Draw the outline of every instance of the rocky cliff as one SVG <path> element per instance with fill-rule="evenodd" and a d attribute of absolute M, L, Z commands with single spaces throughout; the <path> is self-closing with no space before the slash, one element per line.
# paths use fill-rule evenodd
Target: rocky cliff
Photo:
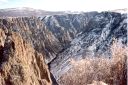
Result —
<path fill-rule="evenodd" d="M 22 18 L 10 18 L 2 19 L 0 20 L 1 22 L 1 28 L 2 28 L 6 31 L 4 32 L 10 33 L 10 31 L 13 31 L 19 33 L 27 43 L 30 43 L 34 49 L 38 51 L 40 53 L 44 54 L 44 55 L 46 59 L 45 59 L 47 63 L 51 61 L 62 48 L 61 43 L 57 40 L 59 39 L 56 39 L 52 32 L 48 30 L 41 20 L 37 18 L 33 17 L 22 17 L 24 18 L 20 17 Z"/>
<path fill-rule="evenodd" d="M 87 13 L 73 14 L 55 15 L 51 15 L 43 17 L 35 18 L 37 17 L 28 17 L 10 18 L 6 18 L 0 19 L 0 28 L 4 29 L 5 35 L 9 34 L 10 36 L 11 32 L 13 32 L 17 33 L 22 37 L 24 42 L 29 43 L 34 50 L 41 55 L 43 54 L 45 62 L 49 65 L 51 73 L 52 73 L 54 77 L 58 80 L 61 76 L 63 74 L 69 70 L 71 66 L 70 65 L 70 58 L 79 59 L 86 58 L 84 57 L 89 55 L 93 56 L 96 56 L 97 54 L 102 55 L 110 55 L 109 50 L 109 45 L 110 47 L 112 42 L 115 38 L 120 42 L 124 44 L 128 43 L 127 42 L 127 14 L 124 14 L 112 12 L 100 12 L 102 13 L 94 12 L 89 12 Z M 1 43 L 3 43 L 3 39 Z M 24 53 L 23 51 L 23 55 L 25 55 Z"/>
<path fill-rule="evenodd" d="M 6 33 L 4 30 L 0 29 L 0 85 L 50 85 L 52 84 L 50 76 L 50 73 L 47 66 L 44 61 L 43 56 L 43 55 L 39 53 L 35 50 L 33 49 L 31 45 L 26 43 L 22 38 L 22 36 L 20 36 L 20 34 L 13 32 L 9 31 L 11 32 Z M 6 29 L 11 29 L 9 28 L 8 28 Z"/>

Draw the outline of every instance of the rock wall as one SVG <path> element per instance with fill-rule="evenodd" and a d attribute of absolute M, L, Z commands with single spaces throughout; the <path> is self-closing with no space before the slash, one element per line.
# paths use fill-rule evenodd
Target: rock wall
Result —
<path fill-rule="evenodd" d="M 12 18 L 0 19 L 0 27 L 7 33 L 11 31 L 13 31 L 19 33 L 27 43 L 30 43 L 34 49 L 40 53 L 41 53 L 45 56 L 45 60 L 47 64 L 48 63 L 54 58 L 55 58 L 57 53 L 61 50 L 62 50 L 62 47 L 60 42 L 55 37 L 51 31 L 49 31 L 40 19 L 35 17 L 20 17 L 18 18 Z"/>
<path fill-rule="evenodd" d="M 52 82 L 50 77 L 50 73 L 47 66 L 44 61 L 43 56 L 43 55 L 39 53 L 35 50 L 32 47 L 32 46 L 23 40 L 21 35 L 20 34 L 15 32 L 11 32 L 6 34 L 3 29 L 0 29 L 0 85 L 52 85 Z M 9 29 L 11 28 L 6 28 Z"/>

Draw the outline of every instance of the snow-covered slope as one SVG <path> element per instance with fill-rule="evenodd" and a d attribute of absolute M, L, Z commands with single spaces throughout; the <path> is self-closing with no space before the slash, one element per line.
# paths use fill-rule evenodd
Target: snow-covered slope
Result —
<path fill-rule="evenodd" d="M 59 53 L 57 55 L 53 61 L 49 63 L 51 68 L 51 71 L 54 75 L 56 79 L 59 79 L 61 75 L 65 73 L 66 71 L 70 69 L 70 59 L 82 59 L 90 55 L 95 57 L 98 53 L 101 56 L 107 55 L 109 58 L 109 48 L 111 45 L 113 40 L 116 39 L 124 44 L 128 43 L 127 42 L 127 14 L 124 14 L 112 12 L 103 12 L 99 13 L 95 12 L 89 12 L 91 13 L 86 13 L 80 14 L 59 16 L 50 16 L 43 19 L 43 21 L 47 27 L 47 28 L 51 30 L 52 32 L 58 39 L 66 48 Z M 68 41 L 70 42 L 67 42 Z M 66 44 L 68 45 L 65 45 Z"/>

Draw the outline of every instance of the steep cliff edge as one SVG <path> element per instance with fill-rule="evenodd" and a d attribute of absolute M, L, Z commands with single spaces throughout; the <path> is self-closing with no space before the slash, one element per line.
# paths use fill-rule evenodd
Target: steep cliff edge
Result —
<path fill-rule="evenodd" d="M 43 55 L 34 50 L 31 45 L 26 43 L 22 38 L 22 36 L 20 36 L 20 34 L 13 32 L 5 33 L 1 28 L 0 30 L 0 85 L 50 85 L 52 84 L 49 71 L 47 66 L 44 62 Z M 9 27 L 8 29 L 10 29 Z"/>

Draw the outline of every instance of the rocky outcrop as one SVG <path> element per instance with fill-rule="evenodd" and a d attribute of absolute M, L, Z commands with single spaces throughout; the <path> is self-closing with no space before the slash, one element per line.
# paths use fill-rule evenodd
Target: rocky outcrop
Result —
<path fill-rule="evenodd" d="M 34 50 L 31 45 L 26 43 L 22 38 L 22 37 L 19 33 L 13 32 L 10 31 L 10 32 L 6 34 L 4 31 L 5 30 L 0 29 L 0 85 L 52 85 L 52 84 L 49 71 L 47 66 L 44 61 L 43 56 L 43 55 Z M 9 27 L 8 29 L 10 29 Z"/>

